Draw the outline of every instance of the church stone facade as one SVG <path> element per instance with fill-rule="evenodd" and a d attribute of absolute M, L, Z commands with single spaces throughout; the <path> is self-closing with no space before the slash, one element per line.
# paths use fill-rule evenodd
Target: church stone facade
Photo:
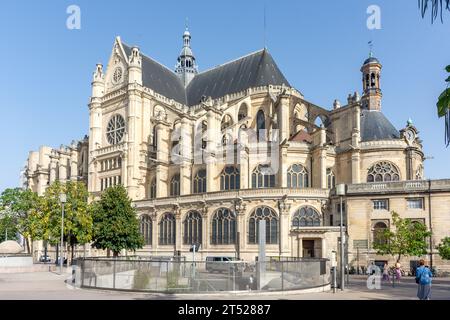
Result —
<path fill-rule="evenodd" d="M 128 46 L 117 36 L 106 69 L 99 63 L 94 71 L 89 109 L 89 137 L 77 144 L 55 150 L 45 147 L 30 154 L 26 175 L 27 186 L 41 194 L 52 180 L 84 180 L 91 194 L 97 197 L 108 187 L 118 184 L 125 186 L 137 209 L 146 245 L 138 254 L 159 256 L 178 255 L 190 256 L 191 244 L 201 244 L 197 260 L 212 255 L 236 256 L 241 259 L 254 260 L 258 251 L 258 220 L 266 219 L 266 255 L 280 257 L 317 257 L 330 258 L 333 251 L 339 251 L 340 197 L 336 195 L 336 184 L 346 184 L 346 194 L 343 199 L 344 224 L 349 265 L 366 266 L 371 262 L 393 261 L 393 257 L 377 256 L 373 246 L 379 232 L 390 227 L 392 209 L 404 217 L 425 223 L 433 231 L 428 258 L 440 269 L 449 269 L 445 262 L 440 260 L 435 248 L 442 238 L 450 235 L 450 180 L 424 180 L 424 156 L 418 130 L 410 120 L 402 130 L 397 130 L 382 113 L 381 62 L 370 54 L 361 67 L 362 93 L 349 94 L 345 105 L 336 100 L 330 110 L 310 102 L 288 82 L 266 48 L 200 73 L 191 46 L 191 35 L 187 29 L 183 35 L 183 45 L 174 72 L 139 51 L 138 47 Z M 419 257 L 408 257 L 403 260 L 404 266 Z"/>

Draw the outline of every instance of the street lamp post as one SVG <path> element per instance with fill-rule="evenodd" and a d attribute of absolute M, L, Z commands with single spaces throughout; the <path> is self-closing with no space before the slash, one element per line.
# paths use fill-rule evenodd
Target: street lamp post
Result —
<path fill-rule="evenodd" d="M 59 199 L 61 203 L 62 209 L 61 229 L 60 249 L 60 274 L 62 274 L 63 262 L 64 262 L 63 245 L 64 224 L 64 206 L 67 200 L 66 195 L 67 194 L 62 193 L 59 195 Z"/>
<path fill-rule="evenodd" d="M 340 286 L 342 292 L 344 289 L 345 284 L 344 283 L 345 279 L 344 266 L 344 244 L 343 223 L 343 197 L 345 194 L 345 184 L 340 184 L 336 186 L 336 195 L 340 196 L 340 261 L 339 265 L 340 271 Z"/>

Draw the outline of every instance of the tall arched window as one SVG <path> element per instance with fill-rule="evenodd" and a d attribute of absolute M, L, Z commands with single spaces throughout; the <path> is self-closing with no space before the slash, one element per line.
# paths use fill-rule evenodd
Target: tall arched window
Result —
<path fill-rule="evenodd" d="M 222 171 L 220 180 L 221 186 L 221 190 L 233 190 L 240 189 L 240 173 L 238 168 L 234 166 L 226 166 Z"/>
<path fill-rule="evenodd" d="M 309 183 L 308 172 L 305 167 L 299 164 L 294 164 L 288 169 L 287 174 L 287 186 L 290 188 L 304 188 L 309 186 Z"/>
<path fill-rule="evenodd" d="M 400 176 L 399 169 L 393 163 L 386 161 L 381 161 L 374 164 L 368 171 L 367 182 L 379 182 L 400 181 Z"/>
<path fill-rule="evenodd" d="M 278 217 L 274 210 L 266 206 L 262 206 L 254 210 L 249 219 L 249 235 L 248 240 L 249 244 L 257 244 L 259 240 L 259 235 L 258 237 L 259 229 L 259 221 L 264 219 L 266 222 L 266 244 L 278 244 Z"/>
<path fill-rule="evenodd" d="M 198 171 L 194 178 L 193 184 L 195 185 L 193 187 L 194 191 L 192 192 L 197 193 L 205 193 L 207 190 L 207 182 L 206 177 L 207 179 L 206 170 L 204 169 L 202 169 Z"/>
<path fill-rule="evenodd" d="M 156 178 L 154 178 L 151 180 L 150 187 L 150 191 L 149 198 L 151 199 L 155 199 L 156 197 Z"/>
<path fill-rule="evenodd" d="M 154 127 L 153 125 L 152 141 L 152 147 L 153 151 L 157 151 L 157 133 L 156 124 Z"/>
<path fill-rule="evenodd" d="M 336 182 L 335 174 L 334 173 L 331 169 L 332 168 L 328 168 L 326 172 L 327 176 L 327 187 L 328 189 L 332 189 L 335 188 Z"/>
<path fill-rule="evenodd" d="M 152 221 L 149 215 L 142 215 L 140 219 L 140 232 L 142 235 L 143 236 L 145 245 L 151 245 L 152 243 Z"/>
<path fill-rule="evenodd" d="M 265 115 L 263 111 L 261 110 L 259 110 L 257 114 L 257 119 L 256 117 L 257 123 L 257 138 L 259 142 L 261 138 L 264 142 L 266 140 L 265 135 L 266 124 L 265 121 Z"/>
<path fill-rule="evenodd" d="M 176 223 L 175 216 L 171 213 L 165 213 L 161 219 L 159 225 L 159 244 L 162 245 L 173 245 L 175 244 L 176 236 Z"/>
<path fill-rule="evenodd" d="M 259 165 L 253 170 L 252 177 L 252 187 L 255 188 L 268 188 L 275 187 L 275 175 L 273 171 L 269 165 Z"/>
<path fill-rule="evenodd" d="M 211 243 L 215 245 L 222 244 L 235 244 L 236 238 L 236 217 L 235 213 L 226 208 L 222 208 L 217 210 L 212 219 L 211 226 L 212 230 L 211 239 Z"/>
<path fill-rule="evenodd" d="M 175 174 L 172 178 L 170 184 L 170 196 L 176 196 L 180 195 L 180 176 L 179 174 Z"/>
<path fill-rule="evenodd" d="M 240 107 L 238 113 L 238 121 L 240 121 L 246 118 L 248 114 L 248 109 L 246 104 L 244 102 Z"/>
<path fill-rule="evenodd" d="M 227 115 L 224 115 L 222 120 L 221 123 L 221 129 L 222 131 L 228 128 L 232 125 L 233 125 L 233 121 L 230 115 L 226 114 Z"/>
<path fill-rule="evenodd" d="M 387 243 L 387 240 L 384 233 L 388 229 L 387 225 L 383 222 L 378 222 L 374 225 L 373 230 L 373 242 L 374 244 L 383 245 Z"/>
<path fill-rule="evenodd" d="M 183 240 L 184 244 L 202 244 L 202 218 L 199 212 L 195 211 L 190 211 L 187 215 L 184 221 L 184 235 Z"/>
<path fill-rule="evenodd" d="M 321 221 L 319 212 L 314 208 L 309 206 L 304 206 L 297 210 L 294 214 L 292 222 L 292 226 L 295 227 L 304 227 L 319 226 L 321 225 Z"/>

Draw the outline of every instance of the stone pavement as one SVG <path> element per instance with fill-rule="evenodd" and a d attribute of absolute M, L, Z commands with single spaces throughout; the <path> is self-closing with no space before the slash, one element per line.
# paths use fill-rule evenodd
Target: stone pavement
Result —
<path fill-rule="evenodd" d="M 381 289 L 368 290 L 365 276 L 350 276 L 350 283 L 344 292 L 338 290 L 337 293 L 328 292 L 316 293 L 279 293 L 258 295 L 253 292 L 248 294 L 190 295 L 174 295 L 134 293 L 74 288 L 63 281 L 71 277 L 69 273 L 61 275 L 54 272 L 36 272 L 34 273 L 0 274 L 0 299 L 5 300 L 82 300 L 144 300 L 148 299 L 157 300 L 207 300 L 211 299 L 218 300 L 292 300 L 366 300 L 416 300 L 417 286 L 412 278 L 403 278 L 400 284 L 396 284 L 394 289 L 391 284 L 382 283 Z M 432 287 L 432 300 L 450 300 L 450 278 L 435 278 Z"/>

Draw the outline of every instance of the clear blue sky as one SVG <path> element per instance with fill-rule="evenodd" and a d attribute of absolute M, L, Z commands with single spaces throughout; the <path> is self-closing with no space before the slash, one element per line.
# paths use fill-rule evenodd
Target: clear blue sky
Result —
<path fill-rule="evenodd" d="M 18 185 L 19 172 L 25 161 L 29 150 L 36 150 L 41 145 L 59 146 L 81 138 L 88 133 L 88 104 L 92 72 L 97 62 L 107 63 L 115 36 L 120 35 L 126 43 L 139 45 L 143 52 L 172 69 L 182 44 L 181 37 L 188 16 L 194 51 L 201 71 L 263 47 L 263 1 L 166 0 L 162 1 L 3 1 L 0 12 L 1 64 L 0 89 L 2 153 L 0 160 L 0 190 Z M 427 160 L 425 167 L 427 178 L 450 178 L 450 149 L 444 147 L 443 120 L 437 118 L 435 105 L 438 96 L 444 88 L 446 75 L 443 68 L 450 63 L 450 14 L 446 13 L 444 24 L 438 22 L 431 26 L 429 17 L 421 19 L 416 1 L 406 0 L 301 1 L 267 0 L 267 46 L 290 83 L 302 92 L 307 99 L 329 109 L 336 98 L 345 103 L 348 93 L 361 90 L 360 66 L 368 54 L 368 40 L 374 40 L 374 53 L 383 64 L 382 84 L 384 113 L 399 130 L 410 116 L 420 131 L 426 156 L 433 156 L 434 160 Z M 366 28 L 367 7 L 373 3 L 381 7 L 382 30 L 370 30 Z M 67 30 L 66 25 L 66 7 L 76 3 L 81 9 L 81 30 Z"/>

